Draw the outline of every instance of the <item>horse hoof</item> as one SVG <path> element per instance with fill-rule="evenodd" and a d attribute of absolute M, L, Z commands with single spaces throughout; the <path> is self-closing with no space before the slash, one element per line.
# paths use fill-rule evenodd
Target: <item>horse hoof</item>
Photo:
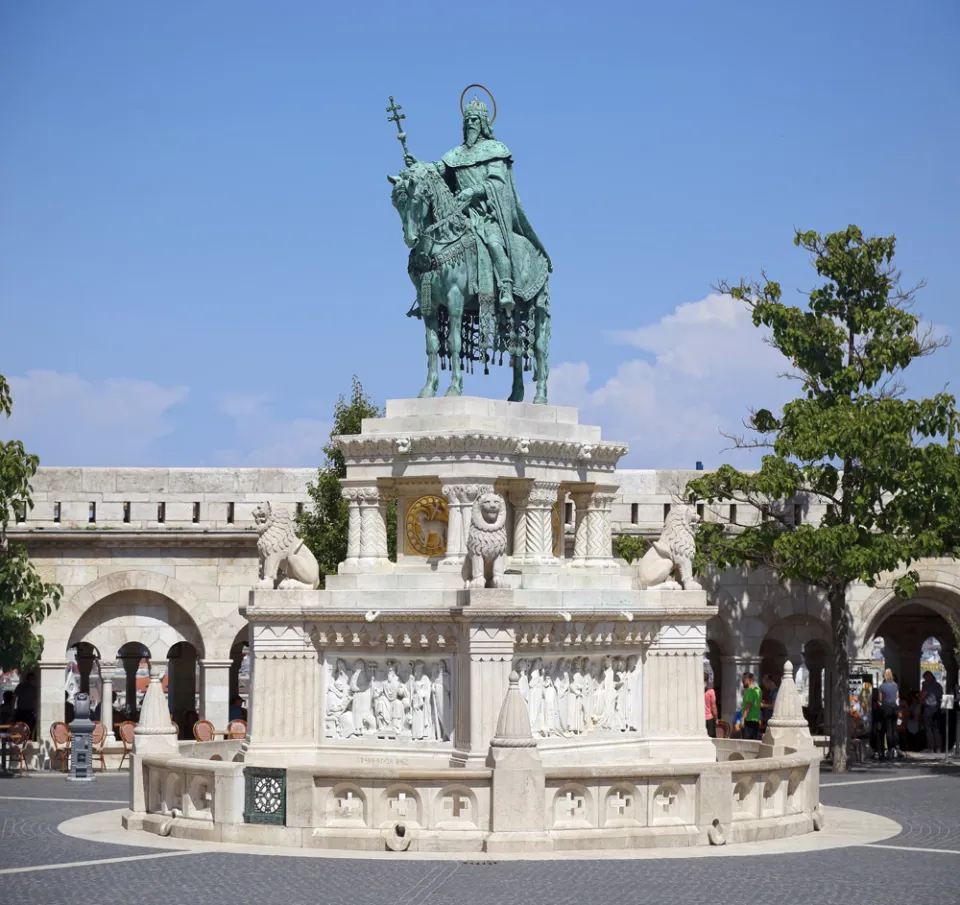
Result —
<path fill-rule="evenodd" d="M 435 397 L 438 388 L 428 385 L 420 391 L 418 398 L 431 398 Z"/>
<path fill-rule="evenodd" d="M 537 404 L 544 405 L 548 404 L 548 399 L 546 394 L 537 393 L 532 403 Z"/>
<path fill-rule="evenodd" d="M 462 388 L 452 386 L 448 388 L 444 396 L 451 397 L 458 397 L 462 395 Z"/>

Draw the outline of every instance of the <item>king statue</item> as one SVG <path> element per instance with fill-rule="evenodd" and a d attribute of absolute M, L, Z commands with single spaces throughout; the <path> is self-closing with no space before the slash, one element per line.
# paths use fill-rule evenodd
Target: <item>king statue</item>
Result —
<path fill-rule="evenodd" d="M 435 396 L 439 381 L 437 362 L 450 366 L 452 377 L 447 395 L 462 394 L 462 369 L 476 361 L 486 366 L 508 354 L 514 374 L 511 402 L 524 399 L 523 371 L 533 368 L 537 403 L 547 403 L 549 324 L 549 278 L 553 263 L 523 210 L 514 185 L 511 154 L 507 146 L 495 139 L 492 119 L 487 106 L 476 98 L 462 108 L 463 143 L 432 163 L 419 162 L 406 148 L 406 135 L 400 128 L 401 113 L 391 97 L 392 121 L 396 121 L 407 169 L 389 180 L 394 185 L 393 200 L 403 223 L 405 242 L 411 250 L 408 270 L 419 295 L 410 314 L 424 320 L 428 362 L 427 381 L 420 396 Z"/>
<path fill-rule="evenodd" d="M 463 143 L 451 150 L 433 165 L 456 193 L 457 202 L 466 209 L 474 230 L 490 254 L 497 284 L 500 305 L 508 310 L 513 307 L 513 262 L 522 260 L 526 249 L 520 246 L 519 239 L 526 239 L 545 259 L 548 271 L 552 271 L 552 262 L 528 220 L 518 197 L 512 176 L 512 156 L 506 145 L 495 139 L 487 105 L 475 99 L 464 108 L 462 125 Z M 409 167 L 418 162 L 407 152 L 404 163 Z"/>

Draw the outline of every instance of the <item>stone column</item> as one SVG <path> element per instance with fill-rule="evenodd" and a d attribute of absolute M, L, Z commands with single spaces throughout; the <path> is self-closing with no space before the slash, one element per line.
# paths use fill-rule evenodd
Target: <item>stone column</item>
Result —
<path fill-rule="evenodd" d="M 376 485 L 367 485 L 361 489 L 359 499 L 360 521 L 360 545 L 358 555 L 361 567 L 377 566 L 388 562 L 387 539 L 385 516 L 386 501 L 382 497 L 381 489 Z"/>
<path fill-rule="evenodd" d="M 343 496 L 348 502 L 348 539 L 347 554 L 344 566 L 357 567 L 359 558 L 361 542 L 361 524 L 360 503 L 362 492 L 360 488 L 354 487 L 345 487 L 342 492 Z"/>
<path fill-rule="evenodd" d="M 77 652 L 77 659 L 79 679 L 79 691 L 89 695 L 90 691 L 90 678 L 95 658 L 90 650 L 89 646 L 84 645 L 84 653 Z"/>
<path fill-rule="evenodd" d="M 45 764 L 48 760 L 52 747 L 50 739 L 50 729 L 53 722 L 63 721 L 65 716 L 64 701 L 64 678 L 68 663 L 64 661 L 40 661 L 37 671 L 39 681 L 37 723 L 37 738 L 41 748 L 40 761 Z"/>
<path fill-rule="evenodd" d="M 512 557 L 514 564 L 521 564 L 525 561 L 528 554 L 527 531 L 528 506 L 531 487 L 528 485 L 512 489 L 509 494 L 509 499 L 513 507 L 513 536 Z"/>
<path fill-rule="evenodd" d="M 553 527 L 553 510 L 558 501 L 560 482 L 546 482 L 534 481 L 527 498 L 526 513 L 526 552 L 524 561 L 528 563 L 545 564 L 557 564 L 557 559 L 554 554 Z"/>
<path fill-rule="evenodd" d="M 607 491 L 594 490 L 573 493 L 573 497 L 576 509 L 576 527 L 573 565 L 580 567 L 615 567 L 612 551 L 612 541 L 610 517 L 614 494 Z"/>
<path fill-rule="evenodd" d="M 466 554 L 466 542 L 470 528 L 473 504 L 481 494 L 493 491 L 493 485 L 488 483 L 466 483 L 453 485 L 443 485 L 442 491 L 448 502 L 449 519 L 447 533 L 447 550 L 441 565 L 446 568 L 461 568 Z"/>
<path fill-rule="evenodd" d="M 113 740 L 113 687 L 114 675 L 117 669 L 117 662 L 101 660 L 99 666 L 100 670 L 102 695 L 101 699 L 100 720 L 104 724 L 108 741 Z"/>
<path fill-rule="evenodd" d="M 201 673 L 202 689 L 200 706 L 202 718 L 211 721 L 216 729 L 226 729 L 228 723 L 230 690 L 230 674 L 233 661 L 204 659 L 201 663 Z"/>
<path fill-rule="evenodd" d="M 309 762 L 314 758 L 321 735 L 324 703 L 320 657 L 311 639 L 302 626 L 284 622 L 276 624 L 256 623 L 251 626 L 252 672 L 252 687 L 248 710 L 248 732 L 242 748 L 245 762 L 257 762 L 260 756 L 283 751 L 289 762 Z"/>
<path fill-rule="evenodd" d="M 742 675 L 746 672 L 752 672 L 757 675 L 760 669 L 760 657 L 751 655 L 743 656 L 721 656 L 722 680 L 722 691 L 723 699 L 720 703 L 721 718 L 733 727 L 734 716 L 742 700 Z"/>
<path fill-rule="evenodd" d="M 455 658 L 456 679 L 455 684 L 454 742 L 453 759 L 457 764 L 482 767 L 486 762 L 491 742 L 495 734 L 500 710 L 506 693 L 514 655 L 514 630 L 499 624 L 466 624 L 461 629 L 459 648 Z"/>
<path fill-rule="evenodd" d="M 448 519 L 446 537 L 446 548 L 444 556 L 440 563 L 441 568 L 461 569 L 465 552 L 465 535 L 463 516 L 463 504 L 464 488 L 460 485 L 445 485 L 440 489 L 447 501 Z"/>
<path fill-rule="evenodd" d="M 141 659 L 139 655 L 126 655 L 121 658 L 125 674 L 125 719 L 130 720 L 136 720 L 137 700 L 136 685 L 137 673 Z"/>

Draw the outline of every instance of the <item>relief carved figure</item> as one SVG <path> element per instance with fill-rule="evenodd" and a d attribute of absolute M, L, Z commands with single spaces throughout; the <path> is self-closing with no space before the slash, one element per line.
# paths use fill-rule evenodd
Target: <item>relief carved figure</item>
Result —
<path fill-rule="evenodd" d="M 453 725 L 451 698 L 450 668 L 446 660 L 430 662 L 419 660 L 404 664 L 394 659 L 385 660 L 357 659 L 350 669 L 341 658 L 328 666 L 325 723 L 327 738 L 400 738 L 421 741 L 449 741 Z"/>
<path fill-rule="evenodd" d="M 467 550 L 465 588 L 505 588 L 504 572 L 507 546 L 506 519 L 506 506 L 502 496 L 491 491 L 480 495 L 473 505 L 470 528 L 466 544 Z"/>
<path fill-rule="evenodd" d="M 661 535 L 646 552 L 637 567 L 636 573 L 640 588 L 659 588 L 665 590 L 701 590 L 701 585 L 693 579 L 693 561 L 695 553 L 695 534 L 700 519 L 692 506 L 674 506 L 668 514 Z M 671 580 L 674 572 L 678 573 L 679 581 Z"/>
<path fill-rule="evenodd" d="M 637 656 L 604 656 L 600 657 L 561 657 L 551 661 L 541 658 L 517 660 L 515 667 L 522 682 L 521 693 L 527 705 L 532 734 L 536 737 L 572 737 L 598 732 L 626 732 L 639 731 L 640 683 Z"/>
<path fill-rule="evenodd" d="M 257 547 L 260 560 L 260 588 L 301 589 L 315 589 L 319 586 L 320 570 L 316 558 L 312 552 L 297 535 L 295 523 L 291 514 L 282 507 L 274 509 L 269 502 L 260 505 L 254 509 L 253 515 L 259 537 Z"/>

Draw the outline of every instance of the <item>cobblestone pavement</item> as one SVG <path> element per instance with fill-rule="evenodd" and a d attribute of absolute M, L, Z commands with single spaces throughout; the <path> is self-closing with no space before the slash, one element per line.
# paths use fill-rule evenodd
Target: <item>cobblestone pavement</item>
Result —
<path fill-rule="evenodd" d="M 900 765 L 869 765 L 843 777 L 822 775 L 824 804 L 876 812 L 900 822 L 903 833 L 880 844 L 800 854 L 636 861 L 569 861 L 488 863 L 325 859 L 200 852 L 171 852 L 95 843 L 63 836 L 55 828 L 66 818 L 121 806 L 129 784 L 125 776 L 104 776 L 94 785 L 76 786 L 48 776 L 0 782 L 0 904 L 58 905 L 81 900 L 129 905 L 206 905 L 210 903 L 309 905 L 568 905 L 653 903 L 747 905 L 832 905 L 901 905 L 922 899 L 942 905 L 960 904 L 960 768 Z M 74 864 L 63 870 L 43 869 L 43 865 Z"/>

